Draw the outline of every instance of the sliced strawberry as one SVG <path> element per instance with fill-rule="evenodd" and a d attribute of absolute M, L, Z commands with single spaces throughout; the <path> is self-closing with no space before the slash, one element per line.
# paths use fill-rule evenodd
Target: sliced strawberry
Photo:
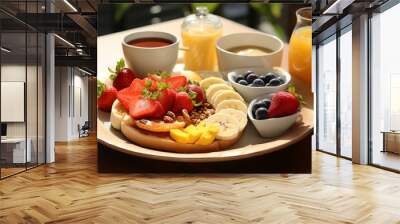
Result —
<path fill-rule="evenodd" d="M 147 77 L 143 79 L 146 87 L 147 88 L 152 91 L 157 90 L 157 86 L 158 80 L 153 77 Z M 148 84 L 147 85 L 148 81 L 150 83 L 151 81 L 151 85 L 149 86 L 147 86 Z"/>
<path fill-rule="evenodd" d="M 159 101 L 154 101 L 155 107 L 156 108 L 154 114 L 150 117 L 158 119 L 162 118 L 165 114 L 167 112 Z"/>
<path fill-rule="evenodd" d="M 142 91 L 145 86 L 145 81 L 141 79 L 134 79 L 129 87 L 130 87 L 133 93 L 136 94 L 141 94 Z"/>
<path fill-rule="evenodd" d="M 117 95 L 118 100 L 120 101 L 127 110 L 129 110 L 129 105 L 130 101 L 134 99 L 136 97 L 142 94 L 142 90 L 144 89 L 144 81 L 140 79 L 134 79 L 134 80 L 128 88 L 125 88 L 119 91 Z"/>
<path fill-rule="evenodd" d="M 159 108 L 154 101 L 150 99 L 146 99 L 142 97 L 139 97 L 132 100 L 129 103 L 129 113 L 132 118 L 137 119 L 145 118 L 149 118 L 154 116 L 157 109 Z"/>
<path fill-rule="evenodd" d="M 160 102 L 163 107 L 165 111 L 165 112 L 170 111 L 171 111 L 174 105 L 176 96 L 176 92 L 174 90 L 170 89 L 164 89 L 161 93 L 159 97 L 158 96 L 158 101 Z"/>
<path fill-rule="evenodd" d="M 134 93 L 130 87 L 123 89 L 119 91 L 118 90 L 117 97 L 118 99 L 121 103 L 127 110 L 129 109 L 129 105 L 130 101 L 134 100 L 134 99 L 139 97 L 141 95 L 137 94 L 134 94 Z"/>
<path fill-rule="evenodd" d="M 173 107 L 173 112 L 178 113 L 182 112 L 183 109 L 185 109 L 189 112 L 191 112 L 193 109 L 193 105 L 192 100 L 189 95 L 185 92 L 180 92 L 176 94 L 175 103 Z"/>
<path fill-rule="evenodd" d="M 165 80 L 166 83 L 170 84 L 171 88 L 175 89 L 175 90 L 179 88 L 184 87 L 187 85 L 187 78 L 184 76 L 178 75 L 180 76 L 173 76 L 166 79 Z"/>

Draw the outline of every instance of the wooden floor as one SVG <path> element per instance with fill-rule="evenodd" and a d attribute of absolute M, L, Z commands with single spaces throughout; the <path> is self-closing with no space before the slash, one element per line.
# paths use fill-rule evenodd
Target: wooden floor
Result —
<path fill-rule="evenodd" d="M 0 182 L 0 223 L 154 223 L 326 223 L 400 223 L 400 175 L 372 167 L 353 165 L 348 161 L 318 152 L 313 153 L 313 175 L 183 175 L 97 174 L 96 169 L 96 145 L 95 138 L 87 138 L 81 141 L 57 145 L 57 163 L 40 167 L 4 180 Z"/>

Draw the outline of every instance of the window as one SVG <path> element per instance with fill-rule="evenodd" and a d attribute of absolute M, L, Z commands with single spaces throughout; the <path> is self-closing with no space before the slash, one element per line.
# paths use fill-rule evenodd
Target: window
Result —
<path fill-rule="evenodd" d="M 337 133 L 336 124 L 336 78 L 337 74 L 336 67 L 336 36 L 334 36 L 318 47 L 318 56 L 317 60 L 318 65 L 317 90 L 317 111 L 318 115 L 317 120 L 317 149 L 332 153 L 336 153 L 337 144 L 336 131 Z"/>
<path fill-rule="evenodd" d="M 381 13 L 373 15 L 371 19 L 371 75 L 370 84 L 371 88 L 370 107 L 370 123 L 371 156 L 370 160 L 373 164 L 397 170 L 400 170 L 400 102 L 399 98 L 400 92 L 400 70 L 398 52 L 400 52 L 400 45 L 397 43 L 400 38 L 400 33 L 393 27 L 398 27 L 398 21 L 400 21 L 400 4 L 397 5 Z"/>
<path fill-rule="evenodd" d="M 0 107 L 1 117 L 0 121 L 2 130 L 2 136 L 0 147 L 0 179 L 10 176 L 45 163 L 45 70 L 45 60 L 46 56 L 45 47 L 46 41 L 45 34 L 31 28 L 15 17 L 0 11 L 1 22 L 0 27 L 0 93 L 2 101 Z M 21 2 L 17 3 L 21 10 L 21 16 L 24 12 L 33 13 L 40 12 L 43 1 L 25 2 Z M 18 108 L 13 111 L 11 108 Z M 1 1 L 0 6 L 4 6 Z"/>
<path fill-rule="evenodd" d="M 345 157 L 352 158 L 352 36 L 351 25 L 345 29 L 340 37 L 340 102 L 340 154 Z"/>
<path fill-rule="evenodd" d="M 352 28 L 351 24 L 339 32 L 340 36 L 333 35 L 319 45 L 317 59 L 317 69 L 318 71 L 317 78 L 317 149 L 348 158 L 352 158 L 352 66 Z"/>

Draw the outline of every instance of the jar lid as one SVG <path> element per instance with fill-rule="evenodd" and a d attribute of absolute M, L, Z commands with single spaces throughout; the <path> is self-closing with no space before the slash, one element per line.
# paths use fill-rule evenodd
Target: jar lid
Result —
<path fill-rule="evenodd" d="M 182 28 L 185 29 L 189 29 L 193 27 L 195 28 L 198 27 L 203 27 L 219 29 L 222 27 L 222 22 L 220 18 L 219 17 L 209 13 L 208 8 L 203 6 L 199 6 L 195 8 L 195 13 L 190 15 L 186 17 L 185 18 L 182 24 Z"/>

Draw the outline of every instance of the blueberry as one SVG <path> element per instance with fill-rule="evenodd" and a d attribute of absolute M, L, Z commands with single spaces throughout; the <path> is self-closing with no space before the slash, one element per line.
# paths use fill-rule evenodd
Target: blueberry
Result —
<path fill-rule="evenodd" d="M 262 79 L 258 78 L 254 80 L 253 80 L 252 84 L 256 86 L 259 86 L 260 87 L 265 85 L 264 81 Z"/>
<path fill-rule="evenodd" d="M 284 83 L 282 79 L 278 77 L 279 78 L 275 78 L 271 80 L 270 81 L 267 85 L 268 86 L 278 86 Z"/>
<path fill-rule="evenodd" d="M 246 81 L 249 83 L 252 83 L 255 79 L 259 78 L 258 77 L 256 74 L 252 73 L 250 74 L 246 77 Z"/>
<path fill-rule="evenodd" d="M 259 77 L 262 78 L 265 83 L 269 83 L 270 81 L 271 80 L 278 77 L 275 73 L 271 72 L 266 73 L 268 74 L 264 74 Z"/>
<path fill-rule="evenodd" d="M 254 117 L 255 117 L 255 113 L 258 108 L 265 108 L 265 104 L 261 101 L 259 101 L 255 103 L 252 108 L 252 112 Z"/>
<path fill-rule="evenodd" d="M 247 86 L 251 87 L 258 87 L 252 83 Z"/>
<path fill-rule="evenodd" d="M 266 109 L 270 109 L 269 108 L 271 104 L 271 101 L 268 99 L 264 99 L 260 101 L 264 106 Z"/>
<path fill-rule="evenodd" d="M 254 74 L 254 72 L 249 70 L 249 71 L 244 72 L 242 75 L 246 80 L 247 78 L 247 76 L 251 74 Z"/>
<path fill-rule="evenodd" d="M 255 117 L 258 121 L 259 120 L 267 119 L 267 109 L 263 107 L 259 108 L 255 111 Z"/>
<path fill-rule="evenodd" d="M 247 86 L 248 84 L 248 82 L 244 79 L 242 79 L 238 81 L 238 85 L 239 84 Z"/>
<path fill-rule="evenodd" d="M 240 75 L 238 75 L 235 79 L 235 80 L 238 84 L 240 80 L 244 80 L 245 79 L 244 76 Z"/>

